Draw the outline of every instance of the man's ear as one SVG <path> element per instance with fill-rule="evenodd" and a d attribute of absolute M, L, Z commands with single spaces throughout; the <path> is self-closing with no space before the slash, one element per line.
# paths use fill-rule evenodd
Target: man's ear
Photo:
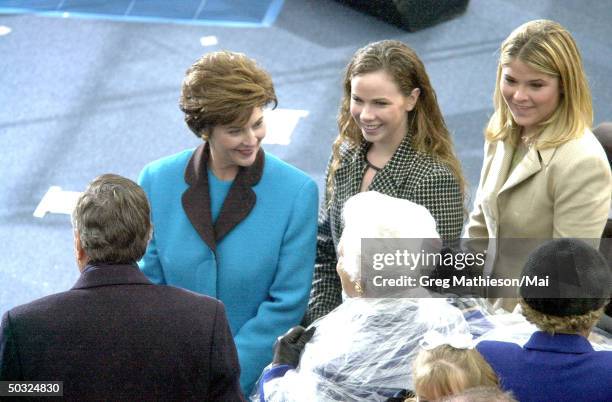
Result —
<path fill-rule="evenodd" d="M 75 228 L 74 233 L 74 252 L 77 263 L 80 269 L 84 268 L 87 262 L 88 257 L 81 243 L 79 233 Z"/>
<path fill-rule="evenodd" d="M 420 94 L 420 88 L 414 88 L 409 95 L 406 100 L 406 111 L 409 112 L 413 110 L 416 105 L 417 102 Z"/>

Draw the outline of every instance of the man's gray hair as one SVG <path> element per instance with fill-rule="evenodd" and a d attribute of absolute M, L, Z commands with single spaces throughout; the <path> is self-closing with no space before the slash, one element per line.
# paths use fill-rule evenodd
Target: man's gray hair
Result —
<path fill-rule="evenodd" d="M 88 263 L 132 264 L 141 259 L 144 254 L 151 234 L 150 207 L 146 196 L 141 187 L 131 180 L 115 174 L 104 174 L 93 180 L 78 200 L 72 215 L 73 228 L 77 230 L 81 245 L 88 257 Z"/>

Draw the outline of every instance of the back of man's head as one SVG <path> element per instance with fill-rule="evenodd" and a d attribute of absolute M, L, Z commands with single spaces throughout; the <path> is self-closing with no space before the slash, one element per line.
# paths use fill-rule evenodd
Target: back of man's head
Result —
<path fill-rule="evenodd" d="M 126 178 L 112 174 L 105 174 L 94 179 L 79 198 L 72 215 L 73 226 L 81 247 L 88 257 L 87 263 L 131 264 L 136 262 L 144 255 L 151 233 L 150 208 L 144 191 L 134 182 Z"/>

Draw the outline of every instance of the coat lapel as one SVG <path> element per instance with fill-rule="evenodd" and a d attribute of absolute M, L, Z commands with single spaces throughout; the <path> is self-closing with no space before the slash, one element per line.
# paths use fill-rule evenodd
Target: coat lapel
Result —
<path fill-rule="evenodd" d="M 342 205 L 350 196 L 359 192 L 366 164 L 364 159 L 365 147 L 366 143 L 362 143 L 358 148 L 347 150 L 348 156 L 341 166 L 337 170 L 334 177 L 335 195 Z"/>
<path fill-rule="evenodd" d="M 404 182 L 409 175 L 410 170 L 414 169 L 414 165 L 417 159 L 415 156 L 416 153 L 411 144 L 412 138 L 411 134 L 407 134 L 402 141 L 392 157 L 385 165 L 382 170 L 375 175 L 368 190 L 381 191 L 390 196 L 399 198 L 398 191 L 400 184 Z"/>
<path fill-rule="evenodd" d="M 240 169 L 223 203 L 218 219 L 213 225 L 210 198 L 210 190 L 208 180 L 207 164 L 209 156 L 209 147 L 206 142 L 196 149 L 188 163 L 185 172 L 185 181 L 189 186 L 182 196 L 182 203 L 186 214 L 195 229 L 203 240 L 213 252 L 216 252 L 216 245 L 225 235 L 246 218 L 255 205 L 256 197 L 252 187 L 258 183 L 263 173 L 265 151 L 260 149 L 253 164 L 249 167 Z"/>
<path fill-rule="evenodd" d="M 519 184 L 540 171 L 549 164 L 556 149 L 549 147 L 538 151 L 538 146 L 546 143 L 555 137 L 554 133 L 548 129 L 541 133 L 536 142 L 510 174 L 500 175 L 504 177 L 501 187 L 497 187 L 499 190 L 498 194 L 511 188 Z M 507 140 L 503 142 L 505 148 L 504 152 L 505 158 L 502 172 L 508 172 L 512 159 L 514 150 Z"/>
<path fill-rule="evenodd" d="M 202 239 L 214 253 L 216 250 L 216 245 L 213 226 L 209 190 L 207 171 L 208 149 L 208 144 L 201 144 L 194 152 L 187 165 L 185 172 L 185 181 L 189 186 L 182 196 L 182 204 L 185 212 L 191 223 Z"/>
<path fill-rule="evenodd" d="M 246 168 L 241 168 L 232 185 L 224 201 L 219 215 L 214 227 L 217 242 L 221 239 L 237 225 L 246 218 L 255 205 L 256 201 L 256 194 L 251 188 L 259 182 L 263 173 L 264 161 L 264 151 L 260 148 L 253 164 Z"/>
<path fill-rule="evenodd" d="M 496 193 L 501 189 L 508 178 L 508 174 L 512 160 L 514 148 L 509 141 L 500 141 L 497 143 L 490 170 L 492 172 L 498 172 L 495 176 L 496 181 L 492 183 L 487 183 L 487 186 L 492 186 L 490 193 Z"/>
<path fill-rule="evenodd" d="M 531 148 L 525 155 L 523 158 L 513 170 L 508 178 L 501 188 L 498 194 L 515 186 L 524 181 L 541 170 L 542 168 L 538 151 L 534 148 Z M 512 153 L 510 153 L 510 160 L 512 157 Z"/>
<path fill-rule="evenodd" d="M 495 149 L 491 163 L 490 172 L 498 172 L 493 175 L 488 176 L 496 179 L 485 183 L 484 194 L 497 194 L 503 186 L 507 179 L 513 154 L 513 147 L 509 141 L 498 141 L 495 147 Z M 483 206 L 488 210 L 488 214 L 496 219 L 499 215 L 497 201 L 497 197 L 494 197 L 490 200 L 483 200 Z"/>

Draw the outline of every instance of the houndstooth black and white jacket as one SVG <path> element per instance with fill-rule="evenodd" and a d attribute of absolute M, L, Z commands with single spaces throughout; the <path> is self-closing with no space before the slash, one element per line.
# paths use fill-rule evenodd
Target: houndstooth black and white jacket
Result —
<path fill-rule="evenodd" d="M 411 147 L 411 136 L 407 135 L 389 161 L 374 177 L 368 190 L 381 192 L 390 196 L 409 200 L 426 207 L 436 220 L 438 232 L 443 239 L 448 240 L 459 239 L 464 221 L 464 208 L 459 183 L 449 168 L 429 155 L 417 152 Z M 327 314 L 341 303 L 341 283 L 336 271 L 337 258 L 336 250 L 344 225 L 342 221 L 342 208 L 347 199 L 359 192 L 367 166 L 365 157 L 369 144 L 364 141 L 360 147 L 351 147 L 345 143 L 340 148 L 341 164 L 335 173 L 334 188 L 331 202 L 326 198 L 319 212 L 317 243 L 317 254 L 309 305 L 303 324 L 309 324 L 316 319 Z"/>

